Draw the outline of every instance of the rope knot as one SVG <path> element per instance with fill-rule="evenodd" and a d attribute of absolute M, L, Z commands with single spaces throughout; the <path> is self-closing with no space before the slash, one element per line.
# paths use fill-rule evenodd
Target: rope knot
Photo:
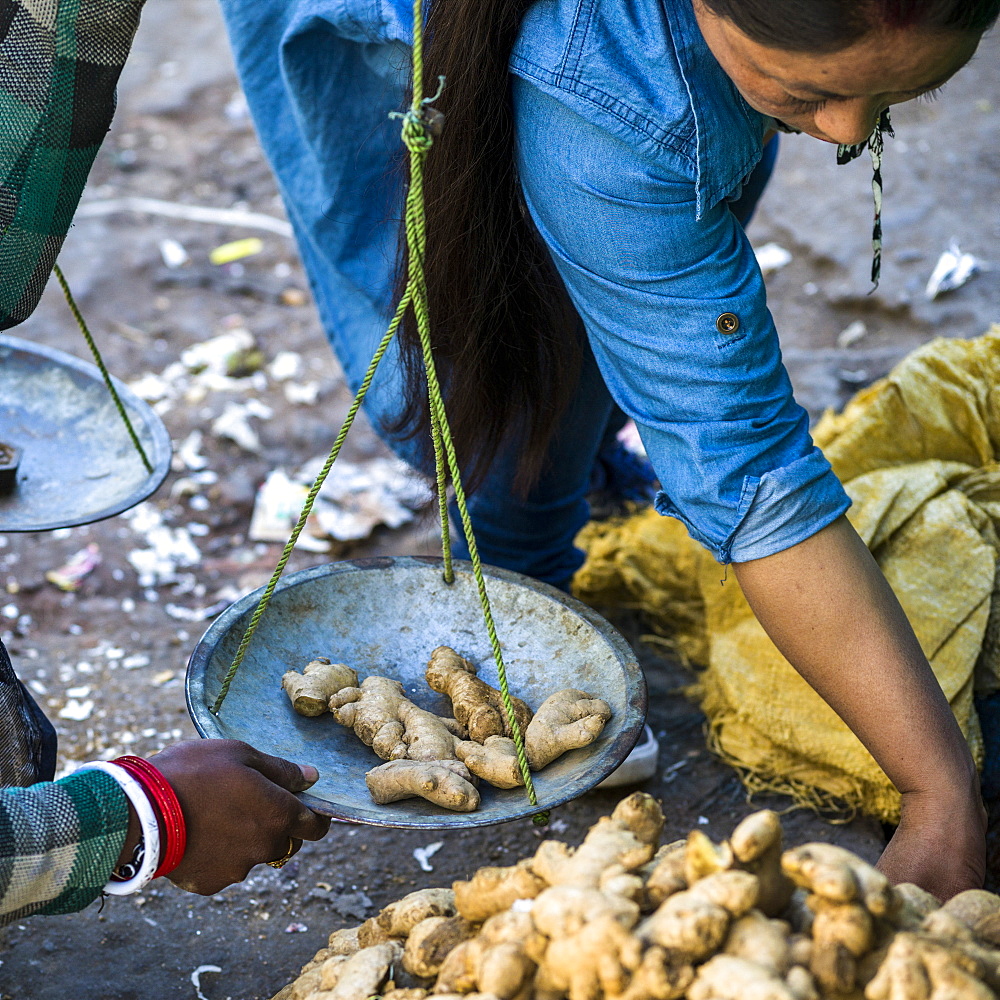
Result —
<path fill-rule="evenodd" d="M 418 155 L 426 155 L 435 140 L 422 116 L 411 110 L 400 116 L 403 121 L 401 132 L 403 142 L 411 153 Z"/>
<path fill-rule="evenodd" d="M 405 113 L 391 112 L 389 117 L 402 120 L 402 140 L 411 153 L 425 156 L 433 144 L 435 138 L 441 135 L 446 117 L 431 105 L 440 98 L 445 86 L 445 76 L 438 76 L 438 88 L 435 94 L 416 103 Z"/>

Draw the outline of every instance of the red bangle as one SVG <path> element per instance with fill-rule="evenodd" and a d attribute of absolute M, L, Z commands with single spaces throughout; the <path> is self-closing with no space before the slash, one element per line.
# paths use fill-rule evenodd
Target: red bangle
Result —
<path fill-rule="evenodd" d="M 182 810 L 176 794 L 161 772 L 150 762 L 137 756 L 124 756 L 113 761 L 131 774 L 140 782 L 147 793 L 158 815 L 161 829 L 162 852 L 159 866 L 153 875 L 153 879 L 169 874 L 179 865 L 184 855 L 186 846 L 186 826 Z"/>

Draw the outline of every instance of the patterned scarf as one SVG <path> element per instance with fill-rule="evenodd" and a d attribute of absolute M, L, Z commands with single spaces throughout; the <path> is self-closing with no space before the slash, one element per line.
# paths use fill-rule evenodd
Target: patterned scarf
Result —
<path fill-rule="evenodd" d="M 872 293 L 878 288 L 881 272 L 882 248 L 882 205 L 883 197 L 882 160 L 884 149 L 884 136 L 894 136 L 888 108 L 882 112 L 879 121 L 869 139 L 859 144 L 838 146 L 837 163 L 841 165 L 849 163 L 860 156 L 866 148 L 869 150 L 873 166 L 873 190 L 875 210 L 872 240 L 873 248 L 873 261 L 871 275 L 873 284 Z"/>

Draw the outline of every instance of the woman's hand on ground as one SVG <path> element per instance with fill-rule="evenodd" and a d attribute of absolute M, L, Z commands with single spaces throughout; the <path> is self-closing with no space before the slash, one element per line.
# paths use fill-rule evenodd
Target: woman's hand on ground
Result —
<path fill-rule="evenodd" d="M 303 840 L 320 840 L 328 830 L 330 821 L 308 809 L 293 794 L 308 789 L 319 776 L 314 768 L 264 754 L 239 741 L 209 740 L 178 743 L 155 755 L 151 760 L 175 790 L 184 814 L 187 831 L 187 847 L 180 865 L 169 875 L 170 880 L 185 890 L 208 896 L 244 879 L 255 865 L 282 858 L 292 849 L 297 851 Z"/>
<path fill-rule="evenodd" d="M 985 876 L 987 815 L 979 793 L 977 780 L 975 789 L 943 795 L 912 793 L 903 796 L 901 822 L 876 866 L 894 883 L 913 882 L 935 895 L 942 903 L 963 890 L 982 888 Z"/>

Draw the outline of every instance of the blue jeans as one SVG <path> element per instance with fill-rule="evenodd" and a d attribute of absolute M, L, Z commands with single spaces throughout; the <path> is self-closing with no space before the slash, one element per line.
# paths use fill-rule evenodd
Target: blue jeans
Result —
<path fill-rule="evenodd" d="M 595 461 L 602 445 L 624 425 L 626 418 L 610 394 L 585 337 L 584 357 L 576 391 L 550 443 L 543 474 L 525 499 L 518 498 L 513 489 L 518 448 L 512 444 L 500 454 L 482 485 L 469 499 L 469 507 L 480 555 L 485 563 L 515 571 L 565 589 L 584 559 L 584 553 L 574 545 L 574 539 L 590 518 L 586 497 Z M 403 386 L 393 352 L 386 357 L 365 408 L 382 439 L 404 460 L 430 474 L 420 450 L 412 441 L 400 440 L 386 430 L 396 416 Z M 778 135 L 766 145 L 763 158 L 746 183 L 740 198 L 729 205 L 741 224 L 747 226 L 771 176 L 778 153 Z M 355 387 L 362 379 L 368 359 L 363 350 L 346 357 L 347 351 L 339 352 L 350 383 Z M 468 558 L 468 550 L 459 526 L 452 549 L 457 558 Z"/>

